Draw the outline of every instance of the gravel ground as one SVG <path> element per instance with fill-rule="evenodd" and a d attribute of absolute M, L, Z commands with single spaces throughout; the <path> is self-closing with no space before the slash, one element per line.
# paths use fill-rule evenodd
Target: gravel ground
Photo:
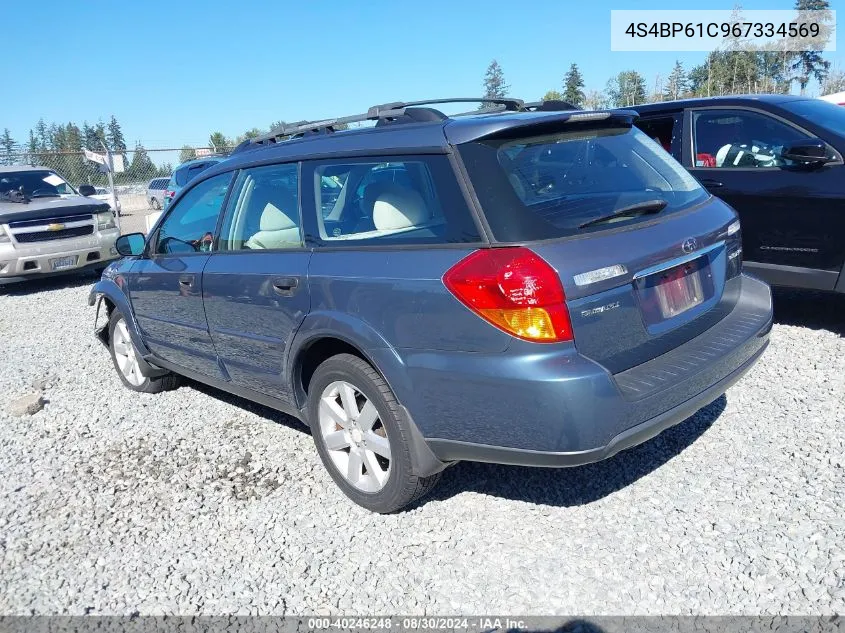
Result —
<path fill-rule="evenodd" d="M 347 502 L 323 470 L 305 428 L 284 416 L 194 384 L 160 395 L 133 394 L 121 386 L 105 349 L 92 337 L 93 310 L 85 306 L 89 280 L 45 282 L 0 294 L 0 612 L 5 613 L 409 613 L 483 612 L 556 614 L 739 613 L 845 613 L 845 365 L 845 302 L 842 297 L 778 296 L 777 321 L 769 351 L 745 379 L 705 410 L 646 444 L 598 465 L 562 471 L 462 464 L 448 470 L 435 495 L 408 512 L 390 516 L 373 515 Z M 44 379 L 46 408 L 32 416 L 12 417 L 7 404 Z"/>

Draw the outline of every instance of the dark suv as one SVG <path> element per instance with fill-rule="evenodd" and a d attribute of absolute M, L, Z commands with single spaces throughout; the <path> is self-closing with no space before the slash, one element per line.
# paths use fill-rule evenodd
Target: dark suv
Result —
<path fill-rule="evenodd" d="M 743 253 L 748 269 L 771 284 L 845 293 L 845 128 L 845 108 L 818 99 L 779 95 L 717 97 L 650 104 L 636 108 L 642 116 L 636 124 L 681 162 L 708 190 L 728 203 L 737 211 L 743 226 Z"/>
<path fill-rule="evenodd" d="M 105 305 L 109 324 L 99 330 L 123 383 L 133 390 L 152 392 L 175 386 L 180 374 L 291 414 L 309 424 L 321 459 L 341 489 L 356 502 L 379 513 L 400 509 L 430 489 L 446 466 L 461 459 L 538 466 L 573 466 L 607 458 L 678 423 L 718 397 L 753 365 L 767 345 L 773 312 L 768 285 L 741 273 L 740 226 L 732 209 L 714 197 L 633 124 L 634 112 L 527 112 L 521 100 L 499 100 L 500 111 L 449 117 L 420 103 L 374 106 L 366 115 L 289 127 L 240 146 L 228 160 L 204 171 L 181 192 L 146 241 L 141 234 L 122 236 L 117 247 L 127 257 L 109 268 L 91 291 L 90 304 Z M 334 132 L 335 124 L 370 119 L 376 127 Z"/>

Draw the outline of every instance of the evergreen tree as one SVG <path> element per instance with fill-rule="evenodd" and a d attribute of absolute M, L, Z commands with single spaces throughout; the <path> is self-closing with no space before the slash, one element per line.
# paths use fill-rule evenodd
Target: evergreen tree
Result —
<path fill-rule="evenodd" d="M 106 135 L 107 145 L 112 152 L 119 153 L 125 152 L 127 148 L 121 127 L 116 119 L 115 115 L 112 115 L 108 124 L 108 130 Z"/>
<path fill-rule="evenodd" d="M 37 146 L 39 150 L 46 150 L 48 147 L 48 128 L 43 118 L 40 118 L 36 124 L 35 129 L 35 137 L 37 141 Z"/>
<path fill-rule="evenodd" d="M 506 97 L 510 87 L 505 81 L 503 71 L 497 60 L 494 59 L 489 65 L 486 71 L 484 81 L 484 98 L 502 98 Z M 487 107 L 483 103 L 479 109 Z"/>
<path fill-rule="evenodd" d="M 687 87 L 687 76 L 680 61 L 676 61 L 673 70 L 668 76 L 663 94 L 666 99 L 677 100 L 686 93 Z"/>
<path fill-rule="evenodd" d="M 196 153 L 194 148 L 188 145 L 184 145 L 180 151 L 179 158 L 179 162 L 183 163 L 196 158 Z"/>
<path fill-rule="evenodd" d="M 623 71 L 609 81 L 607 87 L 607 93 L 610 103 L 615 107 L 623 107 L 641 104 L 646 101 L 646 87 L 645 80 L 641 74 L 634 70 Z"/>
<path fill-rule="evenodd" d="M 231 143 L 221 132 L 217 131 L 212 133 L 209 138 L 209 145 L 216 151 L 220 152 L 225 151 L 230 147 Z"/>
<path fill-rule="evenodd" d="M 582 107 L 585 97 L 583 89 L 585 84 L 582 76 L 577 66 L 574 62 L 565 76 L 563 84 L 564 88 L 564 100 L 578 107 Z"/>
<path fill-rule="evenodd" d="M 140 142 L 135 144 L 135 150 L 130 164 L 128 170 L 130 177 L 140 179 L 148 179 L 153 177 L 157 172 L 156 168 L 142 144 Z"/>
<path fill-rule="evenodd" d="M 795 73 L 795 80 L 799 83 L 801 95 L 803 95 L 810 80 L 814 77 L 820 84 L 824 81 L 829 71 L 830 63 L 822 57 L 823 44 L 815 43 L 808 39 L 805 44 L 804 50 L 797 52 L 792 64 L 792 68 Z M 822 38 L 826 44 L 831 35 L 831 30 L 828 23 L 832 21 L 829 0 L 796 0 L 795 8 L 799 13 L 797 20 L 801 22 L 808 21 L 801 17 L 801 12 L 808 11 L 823 12 L 819 14 L 814 14 L 813 19 L 818 20 L 821 16 L 822 28 Z"/>
<path fill-rule="evenodd" d="M 17 145 L 8 128 L 4 128 L 2 136 L 0 136 L 0 150 L 2 150 L 2 155 L 0 155 L 0 160 L 4 164 L 11 165 L 13 162 L 13 154 L 15 154 Z"/>

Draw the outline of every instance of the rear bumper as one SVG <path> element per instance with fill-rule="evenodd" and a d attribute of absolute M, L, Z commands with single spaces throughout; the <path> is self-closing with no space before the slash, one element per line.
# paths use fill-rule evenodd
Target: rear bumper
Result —
<path fill-rule="evenodd" d="M 548 349 L 528 343 L 514 346 L 515 352 L 502 355 L 470 354 L 435 355 L 413 354 L 405 358 L 414 392 L 400 395 L 433 453 L 442 461 L 466 460 L 537 466 L 573 466 L 600 460 L 650 438 L 714 401 L 751 368 L 766 348 L 772 324 L 771 292 L 765 283 L 743 275 L 739 299 L 733 311 L 703 334 L 652 360 L 615 375 L 593 361 L 578 354 L 574 347 Z"/>
<path fill-rule="evenodd" d="M 607 459 L 619 452 L 645 442 L 667 429 L 685 420 L 719 397 L 745 374 L 763 353 L 768 345 L 767 339 L 757 352 L 742 365 L 720 381 L 696 396 L 683 403 L 615 436 L 604 446 L 583 451 L 563 452 L 548 452 L 433 439 L 427 442 L 434 455 L 441 461 L 475 461 L 513 465 L 547 467 L 573 467 Z"/>

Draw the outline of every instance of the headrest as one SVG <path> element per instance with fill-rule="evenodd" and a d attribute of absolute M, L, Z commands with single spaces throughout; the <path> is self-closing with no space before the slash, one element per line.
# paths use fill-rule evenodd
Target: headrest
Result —
<path fill-rule="evenodd" d="M 377 230 L 396 230 L 424 224 L 431 220 L 422 196 L 415 190 L 396 185 L 387 185 L 379 194 L 374 202 L 372 219 Z"/>
<path fill-rule="evenodd" d="M 260 231 L 276 231 L 288 229 L 298 226 L 292 219 L 273 204 L 268 202 L 264 208 L 260 218 Z"/>

